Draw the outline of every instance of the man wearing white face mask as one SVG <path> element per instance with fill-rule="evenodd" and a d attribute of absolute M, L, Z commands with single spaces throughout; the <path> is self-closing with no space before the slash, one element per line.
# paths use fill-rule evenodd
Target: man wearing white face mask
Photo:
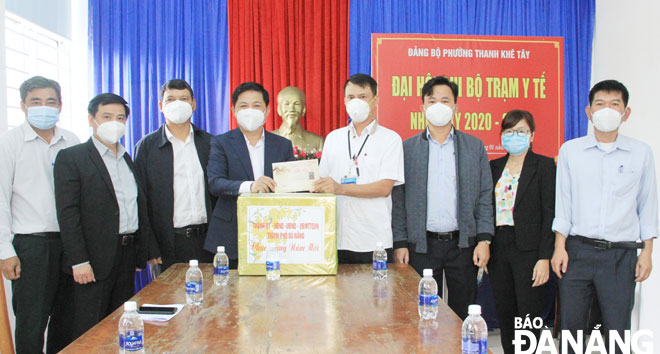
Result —
<path fill-rule="evenodd" d="M 625 86 L 616 80 L 605 80 L 594 85 L 589 94 L 590 105 L 584 111 L 594 126 L 594 134 L 568 141 L 560 148 L 557 173 L 555 217 L 552 228 L 555 233 L 555 248 L 551 262 L 553 270 L 559 278 L 560 313 L 562 329 L 574 331 L 586 329 L 592 297 L 596 294 L 600 306 L 604 330 L 617 330 L 622 339 L 624 330 L 630 330 L 635 282 L 643 282 L 650 274 L 652 266 L 651 258 L 653 241 L 658 235 L 658 212 L 656 178 L 653 154 L 649 146 L 637 140 L 618 134 L 620 124 L 629 118 L 631 111 L 627 106 L 629 94 Z"/>
<path fill-rule="evenodd" d="M 219 246 L 224 246 L 229 259 L 229 267 L 233 269 L 237 267 L 238 252 L 237 247 L 237 197 L 243 193 L 271 193 L 275 187 L 272 171 L 272 163 L 294 160 L 292 143 L 287 139 L 266 131 L 264 127 L 265 119 L 270 112 L 269 95 L 262 85 L 255 82 L 245 82 L 238 86 L 232 94 L 232 110 L 239 127 L 228 132 L 214 137 L 211 141 L 211 149 L 208 166 L 208 183 L 210 193 L 217 198 L 209 226 L 204 248 L 213 254 Z"/>
<path fill-rule="evenodd" d="M 344 89 L 346 110 L 351 120 L 348 126 L 333 131 L 327 136 L 319 169 L 321 179 L 315 183 L 312 192 L 337 194 L 337 230 L 338 262 L 346 264 L 367 264 L 372 263 L 373 252 L 378 243 L 382 243 L 388 254 L 388 260 L 392 262 L 391 200 L 390 196 L 393 186 L 404 183 L 403 168 L 403 154 L 401 138 L 397 133 L 380 125 L 374 115 L 377 102 L 377 82 L 370 76 L 363 74 L 354 74 L 345 82 Z"/>
<path fill-rule="evenodd" d="M 6 278 L 12 281 L 12 305 L 16 316 L 15 339 L 16 350 L 20 353 L 41 353 L 44 346 L 44 331 L 51 315 L 48 333 L 48 352 L 57 351 L 63 348 L 63 343 L 57 343 L 62 336 L 54 325 L 59 322 L 58 312 L 53 313 L 58 290 L 61 267 L 62 245 L 56 216 L 53 177 L 53 164 L 59 151 L 79 143 L 78 138 L 72 133 L 56 126 L 62 106 L 60 85 L 55 81 L 36 75 L 20 85 L 21 107 L 26 116 L 26 123 L 0 136 L 0 261 L 2 272 Z"/>
<path fill-rule="evenodd" d="M 395 261 L 399 263 L 410 263 L 421 276 L 424 268 L 432 268 L 437 284 L 442 284 L 443 271 L 447 282 L 449 307 L 462 319 L 467 317 L 468 305 L 476 303 L 478 268 L 485 268 L 489 258 L 489 245 L 494 232 L 492 200 L 492 180 L 490 167 L 484 144 L 478 139 L 453 128 L 452 119 L 458 108 L 457 101 L 458 87 L 446 77 L 440 76 L 427 81 L 422 90 L 422 108 L 429 123 L 427 130 L 403 142 L 406 184 L 394 188 L 392 219 L 394 235 Z"/>
<path fill-rule="evenodd" d="M 211 135 L 191 123 L 192 115 L 196 108 L 196 101 L 191 87 L 185 80 L 174 79 L 165 83 L 160 90 L 159 107 L 167 121 L 157 130 L 141 139 L 137 144 L 135 150 L 135 163 L 138 177 L 145 189 L 149 214 L 149 219 L 157 241 L 157 249 L 150 251 L 150 258 L 162 255 L 162 271 L 175 263 L 185 263 L 192 259 L 198 259 L 200 263 L 211 263 L 213 255 L 203 248 L 213 205 L 215 198 L 210 195 L 207 187 L 206 168 L 209 158 Z"/>
<path fill-rule="evenodd" d="M 61 151 L 56 160 L 54 171 L 56 204 L 64 250 L 64 271 L 72 275 L 70 295 L 72 338 L 74 340 L 134 295 L 134 273 L 137 268 L 144 268 L 148 252 L 148 245 L 154 241 L 148 221 L 145 195 L 135 176 L 135 170 L 131 159 L 119 141 L 124 134 L 129 111 L 126 101 L 120 96 L 107 93 L 93 97 L 88 106 L 88 123 L 94 130 L 94 135 L 85 143 Z"/>

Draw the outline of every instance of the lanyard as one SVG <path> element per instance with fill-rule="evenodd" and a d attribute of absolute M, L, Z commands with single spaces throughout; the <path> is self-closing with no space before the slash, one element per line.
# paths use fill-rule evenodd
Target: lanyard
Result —
<path fill-rule="evenodd" d="M 357 167 L 358 163 L 357 164 L 357 160 L 361 153 L 370 135 L 367 135 L 367 136 L 363 142 L 357 154 L 358 155 L 353 156 L 352 154 L 350 140 L 350 128 L 347 132 L 347 139 L 348 145 L 349 159 L 353 160 L 356 166 L 356 170 L 358 177 L 359 175 L 359 167 Z"/>

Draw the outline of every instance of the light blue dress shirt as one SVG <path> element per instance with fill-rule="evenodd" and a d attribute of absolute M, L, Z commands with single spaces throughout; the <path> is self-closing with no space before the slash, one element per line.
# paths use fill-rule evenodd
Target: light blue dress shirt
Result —
<path fill-rule="evenodd" d="M 455 151 L 454 142 L 454 130 L 453 127 L 446 140 L 441 144 L 434 140 L 428 130 L 426 132 L 429 143 L 428 176 L 427 181 L 427 215 L 426 230 L 434 232 L 448 232 L 458 230 L 457 208 L 457 192 L 456 169 Z"/>
<path fill-rule="evenodd" d="M 560 149 L 558 161 L 556 189 L 556 211 L 552 229 L 566 236 L 577 235 L 614 242 L 646 240 L 658 236 L 658 211 L 656 178 L 653 155 L 649 146 L 639 141 L 619 134 L 611 151 L 606 152 L 599 146 L 595 137 L 590 135 L 566 142 Z"/>

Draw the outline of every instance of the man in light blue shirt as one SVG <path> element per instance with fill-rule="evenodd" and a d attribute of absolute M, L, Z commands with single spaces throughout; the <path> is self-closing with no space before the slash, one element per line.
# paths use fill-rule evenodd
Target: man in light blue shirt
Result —
<path fill-rule="evenodd" d="M 629 95 L 625 86 L 616 80 L 606 80 L 595 85 L 589 93 L 590 104 L 586 109 L 586 114 L 594 125 L 594 135 L 575 139 L 565 143 L 560 150 L 557 173 L 556 210 L 553 228 L 556 234 L 554 254 L 551 261 L 553 270 L 560 279 L 559 288 L 561 301 L 560 312 L 562 329 L 574 331 L 586 329 L 589 317 L 590 307 L 594 294 L 599 300 L 605 334 L 615 329 L 623 339 L 623 331 L 630 329 L 635 283 L 645 280 L 650 275 L 653 239 L 658 235 L 658 212 L 656 182 L 653 154 L 649 146 L 639 141 L 618 134 L 620 123 L 628 119 L 631 111 L 627 104 Z"/>

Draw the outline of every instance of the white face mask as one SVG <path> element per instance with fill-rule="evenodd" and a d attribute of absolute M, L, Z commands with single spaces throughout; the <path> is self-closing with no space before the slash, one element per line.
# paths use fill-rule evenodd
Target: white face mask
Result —
<path fill-rule="evenodd" d="M 94 121 L 97 126 L 96 134 L 101 140 L 107 144 L 114 144 L 118 142 L 124 135 L 126 126 L 122 123 L 117 121 L 110 121 L 99 125 Z"/>
<path fill-rule="evenodd" d="M 369 117 L 370 109 L 369 104 L 363 100 L 355 98 L 346 103 L 346 110 L 351 120 L 357 123 L 363 122 Z"/>
<path fill-rule="evenodd" d="M 265 120 L 265 113 L 259 110 L 251 108 L 247 108 L 240 111 L 236 113 L 237 122 L 240 126 L 246 130 L 251 132 L 256 130 L 264 124 Z"/>
<path fill-rule="evenodd" d="M 435 103 L 427 108 L 425 112 L 426 117 L 430 124 L 434 126 L 445 126 L 451 122 L 453 114 L 453 109 L 448 106 L 441 103 Z"/>
<path fill-rule="evenodd" d="M 608 107 L 592 112 L 592 121 L 596 129 L 601 132 L 610 132 L 616 130 L 620 126 L 622 119 L 623 115 L 617 111 Z"/>
<path fill-rule="evenodd" d="M 175 124 L 181 124 L 185 122 L 190 119 L 193 113 L 192 106 L 188 103 L 180 100 L 176 100 L 167 104 L 163 108 L 163 113 L 166 119 L 171 122 Z"/>

